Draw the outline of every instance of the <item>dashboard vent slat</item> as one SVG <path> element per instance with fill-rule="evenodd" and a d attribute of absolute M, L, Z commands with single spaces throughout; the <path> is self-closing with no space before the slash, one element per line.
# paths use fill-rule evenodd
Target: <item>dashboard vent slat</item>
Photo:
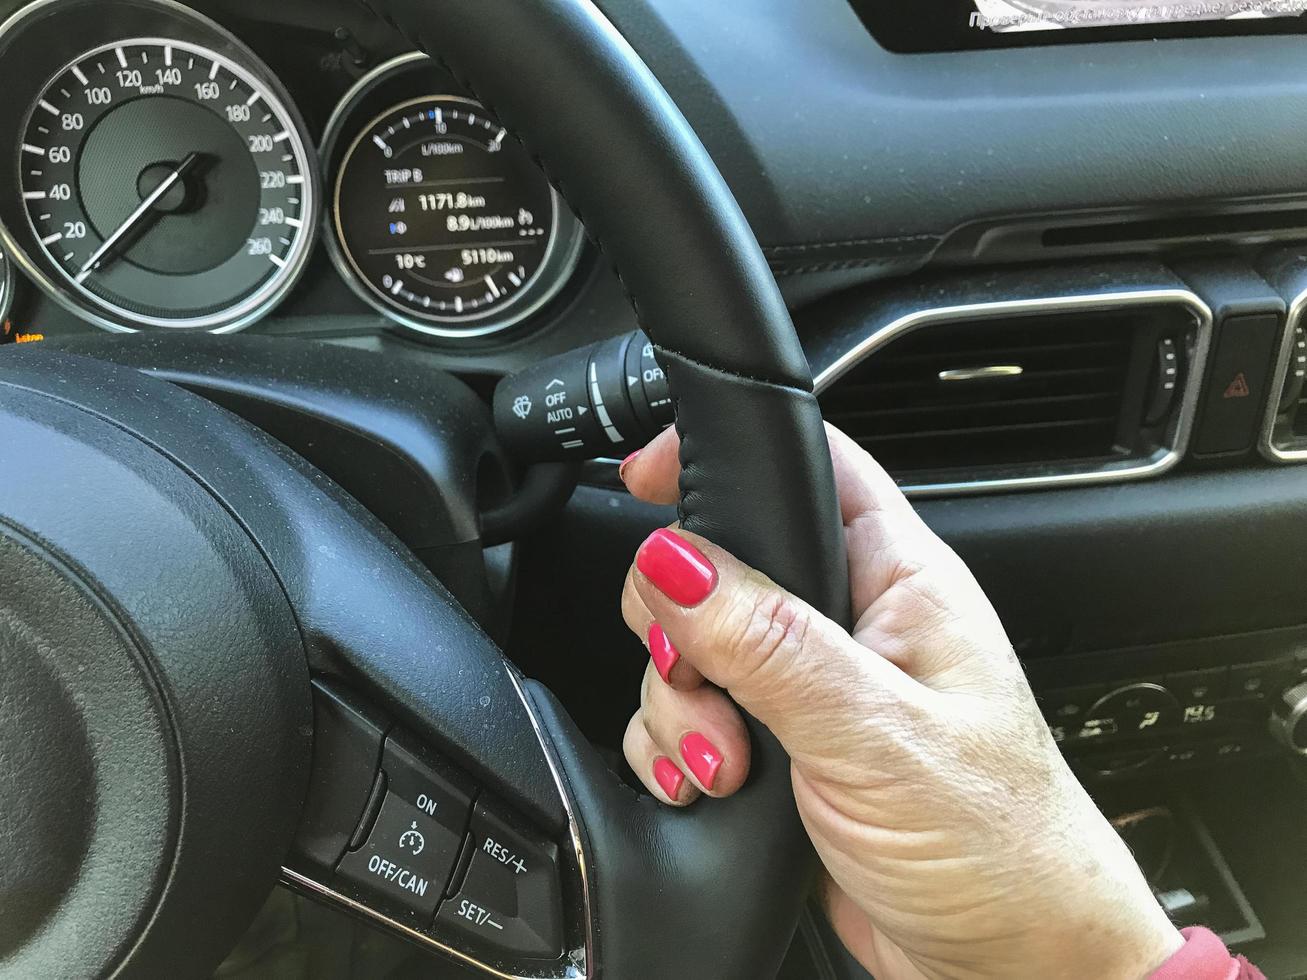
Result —
<path fill-rule="evenodd" d="M 1116 311 L 1050 316 L 1000 317 L 936 324 L 910 332 L 878 348 L 821 394 L 825 416 L 875 455 L 885 467 L 900 478 L 916 472 L 973 471 L 977 469 L 1120 461 L 1140 452 L 1137 434 L 1142 425 L 1141 392 L 1149 369 L 1148 352 L 1165 328 L 1149 317 Z"/>

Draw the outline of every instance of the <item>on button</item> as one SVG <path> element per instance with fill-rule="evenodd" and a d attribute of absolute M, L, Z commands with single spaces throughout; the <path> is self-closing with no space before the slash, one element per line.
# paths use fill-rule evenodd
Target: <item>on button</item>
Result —
<path fill-rule="evenodd" d="M 359 850 L 347 853 L 338 865 L 338 876 L 375 897 L 392 910 L 410 912 L 419 918 L 421 927 L 426 929 L 445 891 L 462 846 L 470 814 L 473 788 L 453 771 L 401 745 L 393 735 L 387 738 L 381 766 L 387 778 L 387 790 L 380 812 L 368 838 Z"/>
<path fill-rule="evenodd" d="M 414 913 L 426 925 L 443 895 L 462 843 L 462 833 L 441 825 L 393 793 L 388 792 L 377 820 L 365 844 L 359 850 L 345 854 L 338 868 L 338 875 L 377 898 L 389 909 Z"/>

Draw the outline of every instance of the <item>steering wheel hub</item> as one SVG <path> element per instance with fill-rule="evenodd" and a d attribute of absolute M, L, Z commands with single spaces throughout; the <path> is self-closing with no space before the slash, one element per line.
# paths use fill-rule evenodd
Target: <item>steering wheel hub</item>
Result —
<path fill-rule="evenodd" d="M 119 950 L 139 932 L 142 919 L 152 911 L 173 857 L 180 802 L 175 737 L 148 664 L 127 630 L 73 568 L 11 530 L 0 527 L 0 579 L 7 583 L 0 602 L 0 835 L 7 858 L 0 869 L 0 959 L 20 955 L 39 934 L 40 945 L 67 951 L 82 945 L 88 921 L 105 949 Z"/>
<path fill-rule="evenodd" d="M 175 976 L 172 964 L 188 958 L 215 963 L 238 936 L 277 875 L 305 787 L 310 716 L 307 668 L 292 613 L 270 569 L 240 524 L 194 478 L 145 441 L 63 401 L 0 384 L 0 416 L 7 419 L 0 464 L 15 492 L 0 509 L 0 817 L 0 909 L 0 972 L 7 976 Z M 78 387 L 65 377 L 63 394 L 75 399 Z"/>

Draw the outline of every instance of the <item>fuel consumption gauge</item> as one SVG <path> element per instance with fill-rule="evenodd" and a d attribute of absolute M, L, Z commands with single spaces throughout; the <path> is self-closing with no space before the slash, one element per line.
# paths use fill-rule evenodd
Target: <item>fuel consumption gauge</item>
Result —
<path fill-rule="evenodd" d="M 338 265 L 359 294 L 404 326 L 438 336 L 471 338 L 502 330 L 534 314 L 560 289 L 575 266 L 582 238 L 580 227 L 530 157 L 478 103 L 460 96 L 432 93 L 390 104 L 365 120 L 341 150 L 335 176 L 332 214 Z M 412 68 L 416 61 L 405 58 L 400 65 L 381 68 L 383 73 Z M 412 83 L 423 79 L 411 72 L 403 76 Z"/>

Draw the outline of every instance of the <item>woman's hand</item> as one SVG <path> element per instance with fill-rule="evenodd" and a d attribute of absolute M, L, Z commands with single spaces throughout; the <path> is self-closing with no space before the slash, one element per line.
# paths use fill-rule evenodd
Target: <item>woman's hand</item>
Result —
<path fill-rule="evenodd" d="M 749 775 L 749 740 L 733 700 L 771 729 L 790 753 L 797 806 L 828 874 L 823 898 L 833 926 L 852 952 L 878 979 L 945 977 L 1127 978 L 1142 980 L 1184 943 L 1155 900 L 1128 850 L 1069 771 L 1047 729 L 1001 624 L 969 569 L 922 522 L 884 471 L 845 435 L 828 429 L 848 547 L 855 628 L 853 635 L 704 539 L 674 530 L 657 532 L 644 543 L 624 585 L 623 612 L 628 626 L 651 647 L 640 707 L 625 736 L 626 758 L 651 792 L 668 804 L 688 806 L 701 795 L 730 796 Z M 679 472 L 677 436 L 670 430 L 622 467 L 623 478 L 636 496 L 655 502 L 675 502 Z"/>

